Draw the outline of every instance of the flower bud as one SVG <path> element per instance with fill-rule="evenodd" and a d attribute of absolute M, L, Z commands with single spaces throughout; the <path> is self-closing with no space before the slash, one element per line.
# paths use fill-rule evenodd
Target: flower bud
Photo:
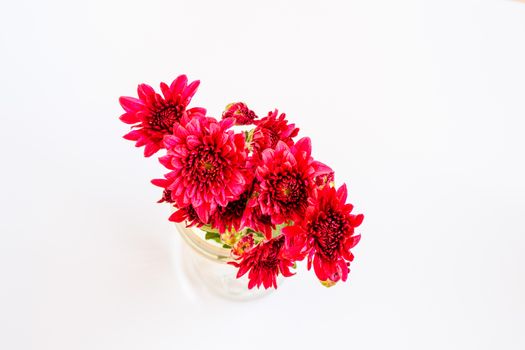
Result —
<path fill-rule="evenodd" d="M 253 111 L 249 109 L 247 105 L 242 102 L 238 102 L 236 103 L 232 103 L 226 106 L 226 108 L 222 116 L 223 119 L 228 118 L 235 118 L 236 122 L 234 123 L 237 125 L 252 125 L 255 118 L 256 120 L 257 116 Z"/>

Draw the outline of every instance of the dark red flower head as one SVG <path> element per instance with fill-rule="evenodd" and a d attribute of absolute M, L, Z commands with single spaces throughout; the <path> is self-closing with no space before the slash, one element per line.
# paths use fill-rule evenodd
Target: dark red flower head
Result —
<path fill-rule="evenodd" d="M 129 140 L 136 141 L 136 147 L 145 146 L 144 155 L 148 157 L 154 154 L 160 149 L 164 148 L 163 137 L 168 134 L 171 134 L 174 126 L 177 123 L 185 116 L 205 115 L 206 111 L 202 108 L 196 108 L 186 109 L 196 91 L 200 81 L 195 81 L 187 85 L 188 81 L 186 75 L 181 75 L 173 81 L 170 86 L 164 83 L 160 85 L 163 96 L 155 92 L 153 88 L 145 83 L 138 86 L 138 99 L 133 97 L 120 97 L 119 101 L 125 112 L 120 116 L 120 120 L 128 124 L 132 124 L 132 131 L 125 135 L 124 138 Z"/>
<path fill-rule="evenodd" d="M 279 115 L 277 109 L 276 109 L 265 117 L 255 122 L 256 126 L 253 136 L 253 142 L 254 150 L 259 153 L 268 148 L 275 148 L 280 140 L 289 146 L 293 146 L 293 138 L 298 135 L 299 129 L 295 127 L 295 124 L 289 124 L 285 118 L 286 115 L 283 113 Z"/>
<path fill-rule="evenodd" d="M 354 257 L 350 250 L 360 241 L 360 235 L 354 235 L 354 229 L 363 222 L 363 214 L 354 215 L 350 213 L 354 207 L 350 204 L 346 204 L 347 194 L 346 184 L 337 189 L 327 186 L 319 190 L 315 204 L 309 208 L 301 224 L 283 228 L 284 234 L 295 242 L 303 242 L 303 253 L 308 256 L 308 270 L 312 265 L 319 280 L 335 282 L 341 280 L 346 281 L 349 271 L 349 265 Z"/>
<path fill-rule="evenodd" d="M 247 105 L 242 102 L 235 103 L 228 104 L 222 116 L 223 119 L 228 118 L 235 118 L 236 122 L 234 123 L 237 125 L 249 125 L 253 124 L 257 116 L 254 111 L 250 110 Z"/>
<path fill-rule="evenodd" d="M 330 168 L 320 162 L 314 161 L 311 155 L 311 144 L 309 138 L 302 138 L 291 148 L 282 141 L 278 142 L 275 149 L 266 149 L 262 154 L 262 163 L 257 167 L 256 176 L 259 183 L 259 192 L 257 198 L 262 214 L 269 215 L 275 225 L 290 220 L 300 220 L 304 214 L 315 191 L 314 177 L 331 172 Z"/>
<path fill-rule="evenodd" d="M 173 135 L 167 135 L 164 140 L 167 151 L 167 155 L 159 159 L 162 164 L 171 171 L 165 175 L 165 179 L 153 180 L 153 183 L 171 191 L 171 197 L 177 207 L 182 208 L 192 205 L 202 222 L 208 223 L 211 214 L 219 207 L 226 207 L 230 201 L 237 200 L 245 190 L 247 179 L 244 168 L 246 161 L 244 134 L 236 134 L 230 129 L 233 124 L 233 119 L 225 119 L 219 122 L 212 118 L 196 117 L 175 126 Z"/>
<path fill-rule="evenodd" d="M 248 272 L 248 277 L 249 281 L 248 288 L 251 289 L 256 286 L 259 288 L 262 284 L 266 290 L 271 287 L 277 288 L 276 278 L 280 272 L 285 278 L 294 275 L 290 270 L 294 263 L 286 256 L 285 245 L 285 237 L 282 235 L 262 243 L 248 250 L 242 255 L 240 263 L 236 262 L 230 263 L 238 268 L 237 279 Z"/>
<path fill-rule="evenodd" d="M 245 191 L 240 197 L 240 198 L 229 202 L 225 207 L 218 207 L 216 211 L 211 215 L 210 220 L 210 225 L 221 233 L 228 231 L 234 230 L 238 231 L 242 228 L 241 223 L 247 203 L 249 195 L 249 191 Z"/>

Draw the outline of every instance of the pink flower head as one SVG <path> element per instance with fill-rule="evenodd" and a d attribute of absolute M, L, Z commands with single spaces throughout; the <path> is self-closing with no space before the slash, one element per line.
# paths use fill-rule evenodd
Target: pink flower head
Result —
<path fill-rule="evenodd" d="M 354 257 L 350 250 L 360 241 L 360 235 L 354 235 L 354 229 L 360 225 L 364 218 L 362 214 L 354 215 L 350 213 L 354 207 L 350 204 L 346 204 L 347 194 L 346 184 L 337 189 L 327 186 L 323 187 L 318 193 L 315 204 L 308 209 L 304 219 L 301 224 L 284 228 L 283 233 L 298 244 L 303 243 L 303 253 L 308 256 L 308 270 L 313 266 L 315 272 L 320 281 L 336 282 L 340 280 L 346 281 L 349 271 L 349 265 Z"/>
<path fill-rule="evenodd" d="M 160 84 L 163 96 L 155 92 L 151 86 L 144 84 L 138 85 L 138 99 L 133 97 L 120 97 L 119 101 L 125 112 L 120 116 L 120 120 L 128 124 L 132 124 L 132 131 L 123 137 L 128 140 L 136 141 L 136 147 L 145 146 L 144 155 L 148 157 L 154 154 L 160 149 L 164 148 L 163 139 L 164 136 L 172 133 L 173 128 L 176 123 L 180 122 L 183 117 L 199 115 L 205 115 L 206 111 L 202 108 L 196 108 L 186 109 L 197 89 L 199 85 L 200 81 L 195 81 L 187 85 L 188 81 L 186 75 L 181 75 L 174 80 L 170 86 L 164 83 Z"/>
<path fill-rule="evenodd" d="M 236 122 L 234 123 L 237 125 L 251 125 L 257 117 L 254 111 L 250 110 L 247 105 L 242 102 L 238 102 L 236 103 L 232 103 L 228 105 L 223 113 L 222 117 L 223 119 L 228 118 L 235 118 Z"/>
<path fill-rule="evenodd" d="M 275 148 L 278 142 L 281 141 L 289 146 L 293 146 L 293 138 L 298 135 L 299 129 L 295 127 L 295 124 L 289 124 L 285 118 L 286 115 L 283 113 L 278 116 L 278 111 L 276 108 L 273 112 L 269 112 L 269 115 L 255 122 L 256 126 L 253 136 L 253 140 L 254 150 L 257 152 L 261 152 L 268 148 Z"/>
<path fill-rule="evenodd" d="M 271 287 L 277 288 L 276 278 L 280 272 L 285 278 L 294 275 L 290 270 L 294 263 L 286 256 L 285 245 L 285 237 L 282 235 L 262 243 L 248 250 L 242 255 L 240 263 L 236 262 L 229 263 L 239 268 L 237 278 L 241 277 L 247 273 L 249 281 L 248 288 L 251 289 L 256 286 L 259 288 L 262 284 L 266 290 Z"/>
<path fill-rule="evenodd" d="M 166 189 L 171 191 L 171 197 L 177 207 L 182 208 L 192 205 L 202 222 L 207 223 L 212 213 L 219 207 L 226 207 L 230 201 L 238 199 L 245 189 L 247 180 L 244 171 L 246 160 L 245 140 L 243 134 L 236 134 L 230 129 L 233 124 L 233 119 L 225 119 L 219 122 L 212 118 L 196 117 L 175 126 L 173 135 L 167 135 L 164 140 L 167 154 L 159 159 L 162 164 L 171 171 L 165 175 L 165 180 L 153 180 L 153 183 L 162 186 Z"/>
<path fill-rule="evenodd" d="M 270 216 L 273 224 L 280 224 L 289 220 L 300 220 L 303 216 L 315 191 L 315 185 L 313 180 L 316 176 L 331 172 L 330 168 L 320 162 L 314 161 L 311 155 L 311 144 L 309 138 L 303 138 L 290 148 L 284 141 L 279 141 L 274 149 L 269 148 L 262 152 L 262 163 L 257 167 L 256 176 L 260 184 L 258 199 L 262 214 Z"/>

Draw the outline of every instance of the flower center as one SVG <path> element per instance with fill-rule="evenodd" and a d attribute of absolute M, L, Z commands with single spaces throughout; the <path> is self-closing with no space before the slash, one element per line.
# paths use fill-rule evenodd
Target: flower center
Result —
<path fill-rule="evenodd" d="M 317 251 L 329 260 L 334 260 L 338 257 L 338 253 L 344 238 L 348 223 L 344 216 L 340 213 L 329 209 L 327 212 L 320 214 L 317 220 L 310 224 L 310 231 L 314 237 L 314 241 L 317 247 Z"/>
<path fill-rule="evenodd" d="M 305 202 L 307 198 L 307 193 L 306 188 L 303 181 L 301 181 L 300 177 L 294 174 L 285 174 L 278 177 L 275 182 L 275 186 L 274 199 L 284 204 L 297 204 Z"/>
<path fill-rule="evenodd" d="M 214 166 L 213 165 L 211 162 L 207 161 L 202 161 L 202 167 L 207 171 L 212 170 Z"/>
<path fill-rule="evenodd" d="M 150 127 L 157 130 L 166 131 L 171 131 L 175 123 L 179 121 L 182 115 L 183 110 L 183 106 L 177 105 L 165 105 L 158 108 L 152 111 L 149 122 Z"/>
<path fill-rule="evenodd" d="M 221 157 L 216 153 L 214 148 L 209 146 L 201 146 L 190 153 L 187 159 L 186 165 L 188 172 L 188 176 L 193 178 L 196 182 L 208 182 L 215 179 L 221 172 L 223 163 Z"/>

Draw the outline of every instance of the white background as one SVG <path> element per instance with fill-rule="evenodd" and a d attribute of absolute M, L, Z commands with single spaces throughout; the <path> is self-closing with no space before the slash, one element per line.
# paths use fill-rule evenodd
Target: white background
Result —
<path fill-rule="evenodd" d="M 1 189 L 0 208 L 0 349 L 192 349 L 196 348 L 303 349 L 525 349 L 525 162 L 525 4 L 514 1 L 259 1 L 2 1 L 0 12 Z M 267 298 L 247 303 L 234 303 L 186 288 L 171 243 L 176 234 L 168 220 L 168 208 L 155 203 L 161 192 L 148 182 L 164 172 L 155 158 L 142 159 L 142 151 L 120 137 L 129 129 L 120 120 L 119 95 L 135 95 L 136 84 L 169 82 L 181 73 L 203 81 L 193 104 L 207 107 L 211 115 L 218 116 L 227 102 L 244 100 L 261 115 L 277 106 L 313 140 L 314 156 L 336 169 L 336 181 L 349 183 L 350 199 L 365 217 L 349 283 L 326 289 L 303 269 Z"/>

